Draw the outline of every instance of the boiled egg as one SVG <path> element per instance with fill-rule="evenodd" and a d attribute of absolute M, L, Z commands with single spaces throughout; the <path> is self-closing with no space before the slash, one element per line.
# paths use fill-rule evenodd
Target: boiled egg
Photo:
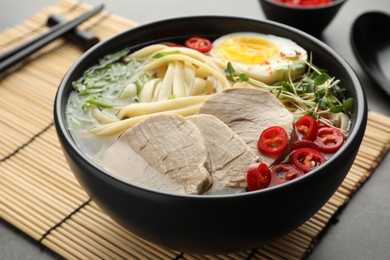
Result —
<path fill-rule="evenodd" d="M 237 33 L 228 34 L 216 39 L 213 43 L 213 47 L 210 53 L 211 56 L 225 63 L 231 62 L 232 65 L 236 72 L 247 74 L 250 77 L 268 84 L 282 80 L 287 80 L 289 77 L 294 78 L 302 74 L 304 71 L 308 55 L 305 49 L 289 39 L 273 35 L 250 32 L 241 32 Z"/>

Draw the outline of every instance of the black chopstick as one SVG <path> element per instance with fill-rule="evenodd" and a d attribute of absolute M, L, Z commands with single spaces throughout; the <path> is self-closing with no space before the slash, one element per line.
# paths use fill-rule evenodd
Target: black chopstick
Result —
<path fill-rule="evenodd" d="M 30 41 L 15 48 L 1 55 L 0 56 L 0 73 L 4 71 L 15 64 L 19 62 L 34 52 L 38 50 L 46 45 L 52 41 L 60 37 L 66 33 L 70 31 L 80 24 L 98 13 L 103 10 L 105 4 L 100 4 L 76 18 L 68 22 L 60 24 L 54 26 L 47 32 Z"/>

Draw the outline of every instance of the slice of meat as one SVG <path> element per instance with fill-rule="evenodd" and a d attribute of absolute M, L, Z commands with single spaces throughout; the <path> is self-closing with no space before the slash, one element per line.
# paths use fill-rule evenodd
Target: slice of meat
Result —
<path fill-rule="evenodd" d="M 206 167 L 207 161 L 207 153 L 203 138 L 198 128 L 192 123 L 186 120 L 181 116 L 173 114 L 168 114 L 164 115 L 152 116 L 150 118 L 136 125 L 123 134 L 114 144 L 107 149 L 103 157 L 103 164 L 107 169 L 134 184 L 162 191 L 192 194 L 201 194 L 208 190 L 212 183 L 212 178 Z"/>
<path fill-rule="evenodd" d="M 262 131 L 268 127 L 277 125 L 283 127 L 291 137 L 293 129 L 293 123 L 294 117 L 272 93 L 258 89 L 252 88 L 230 88 L 214 95 L 207 99 L 202 106 L 199 113 L 214 115 L 230 127 L 260 158 L 264 162 L 269 165 L 279 159 L 278 157 L 267 156 L 259 152 L 257 148 L 258 139 Z"/>
<path fill-rule="evenodd" d="M 258 158 L 254 152 L 223 122 L 214 116 L 203 114 L 186 117 L 186 119 L 194 123 L 199 129 L 205 142 L 208 153 L 210 171 L 213 178 L 213 183 L 208 193 L 223 193 L 240 192 L 244 191 L 247 186 L 246 177 L 247 170 L 250 164 L 258 160 Z"/>

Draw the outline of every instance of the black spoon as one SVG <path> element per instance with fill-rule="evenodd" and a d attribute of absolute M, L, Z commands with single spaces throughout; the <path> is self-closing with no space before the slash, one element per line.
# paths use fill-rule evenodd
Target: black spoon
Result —
<path fill-rule="evenodd" d="M 372 79 L 375 82 L 390 96 L 390 34 L 388 27 L 390 24 L 390 16 L 385 13 L 377 11 L 367 12 L 358 17 L 353 24 L 351 34 L 351 40 L 352 48 L 358 61 L 364 70 Z"/>

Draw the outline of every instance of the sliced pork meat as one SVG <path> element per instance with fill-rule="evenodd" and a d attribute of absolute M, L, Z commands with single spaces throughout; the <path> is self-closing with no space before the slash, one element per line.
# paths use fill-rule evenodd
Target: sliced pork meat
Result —
<path fill-rule="evenodd" d="M 247 186 L 246 177 L 247 170 L 250 164 L 255 162 L 259 159 L 254 152 L 241 140 L 239 136 L 232 131 L 227 125 L 217 118 L 215 116 L 203 114 L 186 117 L 186 119 L 194 123 L 199 129 L 205 142 L 208 153 L 210 172 L 213 178 L 213 184 L 208 193 L 239 192 L 244 191 Z"/>
<path fill-rule="evenodd" d="M 221 120 L 231 128 L 259 157 L 262 161 L 269 165 L 279 159 L 279 157 L 266 156 L 258 151 L 257 146 L 258 139 L 262 131 L 268 127 L 277 125 L 283 127 L 291 137 L 293 129 L 293 116 L 275 96 L 269 92 L 253 88 L 231 88 L 214 95 L 207 99 L 202 106 L 199 113 L 213 115 Z"/>
<path fill-rule="evenodd" d="M 148 119 L 136 125 L 120 136 L 117 141 L 106 150 L 103 159 L 103 164 L 108 170 L 131 183 L 145 187 L 168 192 L 192 194 L 202 194 L 209 189 L 212 183 L 212 178 L 206 167 L 208 158 L 206 148 L 201 133 L 197 127 L 191 122 L 178 115 L 170 114 L 164 115 L 152 116 Z"/>

